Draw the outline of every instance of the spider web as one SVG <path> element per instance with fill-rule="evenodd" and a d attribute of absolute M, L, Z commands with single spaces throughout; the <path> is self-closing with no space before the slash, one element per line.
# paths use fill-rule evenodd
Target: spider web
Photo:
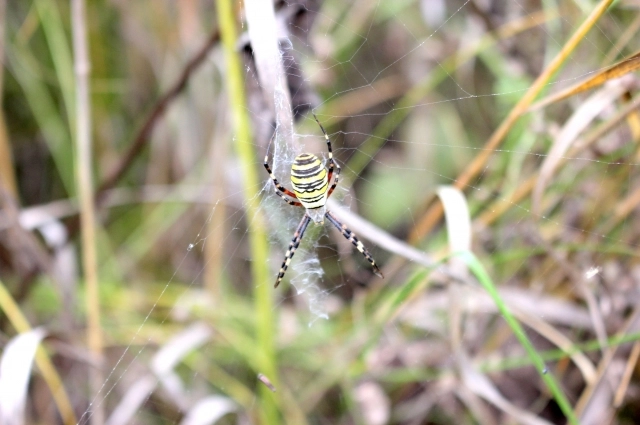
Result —
<path fill-rule="evenodd" d="M 454 2 L 421 2 L 420 14 L 412 2 L 359 2 L 362 10 L 335 1 L 326 3 L 318 14 L 310 39 L 288 38 L 287 51 L 303 64 L 304 78 L 313 87 L 319 86 L 322 100 L 313 106 L 333 143 L 334 155 L 345 173 L 333 196 L 342 204 L 390 233 L 405 234 L 420 221 L 423 193 L 435 190 L 436 185 L 454 185 L 461 168 L 477 154 L 496 123 L 481 124 L 488 105 L 505 112 L 497 114 L 501 119 L 531 86 L 524 66 L 512 57 L 505 61 L 513 76 L 496 78 L 497 87 L 466 79 L 473 72 L 466 66 L 452 67 L 442 59 L 448 56 L 431 48 L 448 49 L 446 37 L 461 32 L 459 44 L 482 36 L 486 30 L 470 8 L 479 7 L 470 0 Z M 178 319 L 196 307 L 208 308 L 194 290 L 205 272 L 207 243 L 226 247 L 220 272 L 233 282 L 235 276 L 246 276 L 246 252 L 247 224 L 254 220 L 243 212 L 246 201 L 236 178 L 227 176 L 230 191 L 212 200 L 204 219 L 196 219 L 196 231 L 177 238 L 181 242 L 189 240 L 172 260 L 173 274 L 139 323 L 132 339 L 107 376 L 104 385 L 79 423 L 90 423 L 92 408 L 104 404 L 114 388 L 125 383 L 152 339 L 143 332 L 153 315 L 160 314 L 160 324 Z M 536 136 L 517 127 L 514 136 L 507 139 L 501 148 L 490 150 L 491 158 L 480 175 L 463 189 L 472 208 L 489 199 L 511 203 L 517 218 L 497 235 L 480 234 L 486 255 L 500 256 L 531 222 L 570 233 L 585 234 L 594 245 L 601 241 L 635 250 L 639 245 L 622 238 L 598 233 L 588 223 L 555 217 L 551 212 L 536 213 L 528 201 L 510 201 L 527 171 L 550 156 L 547 149 L 541 148 Z M 363 274 L 353 270 L 371 268 L 327 222 L 323 227 L 310 225 L 279 289 L 278 310 L 303 301 L 309 313 L 305 323 L 310 326 L 331 320 L 331 312 L 344 307 L 336 293 L 357 285 Z M 270 232 L 271 266 L 274 281 L 288 244 L 302 216 L 303 208 L 292 208 L 273 193 L 273 184 L 263 171 L 259 210 L 268 218 Z M 273 171 L 283 185 L 290 187 L 288 174 L 295 155 L 310 151 L 326 161 L 326 149 L 322 134 L 308 114 L 295 126 L 294 147 L 280 144 L 278 131 L 273 145 L 268 145 Z M 558 158 L 568 163 L 569 174 L 605 173 L 627 166 L 633 175 L 638 162 L 620 160 L 611 149 L 600 153 L 588 152 L 575 157 L 563 152 Z M 566 70 L 547 88 L 565 87 L 602 69 L 572 57 Z M 426 76 L 435 69 L 443 74 L 441 90 L 427 90 L 419 101 L 403 103 L 407 96 L 393 85 L 423 86 Z M 169 371 L 163 384 L 177 395 L 202 393 L 196 387 L 201 377 L 196 370 L 178 385 Z M 589 280 L 603 272 L 608 255 L 596 253 L 577 266 Z M 183 109 L 171 111 L 164 126 L 168 136 L 154 136 L 159 146 L 164 138 L 185 131 Z M 605 30 L 596 27 L 598 41 L 589 36 L 582 44 L 601 52 L 617 48 Z M 511 1 L 501 5 L 521 17 L 524 26 L 539 10 L 525 2 Z M 391 259 L 382 245 L 355 231 L 380 265 Z M 596 210 L 598 206 L 580 201 L 590 193 L 563 193 L 564 200 L 555 200 L 556 209 L 575 204 Z M 388 39 L 379 40 L 378 28 L 393 21 L 394 40 L 404 48 L 395 53 Z M 482 66 L 489 68 L 494 55 L 516 47 L 497 44 L 477 55 L 484 55 Z M 402 125 L 382 136 L 381 121 L 394 115 Z M 549 23 L 539 31 L 560 49 L 563 44 Z M 517 259 L 536 254 L 545 244 L 541 239 L 522 251 Z M 158 314 L 159 305 L 172 289 L 181 296 Z M 462 117 L 470 117 L 469 109 L 476 111 L 468 126 L 483 134 L 477 139 L 466 131 Z M 220 222 L 210 226 L 223 204 L 234 206 Z M 516 264 L 501 277 L 507 280 L 526 270 Z M 194 344 L 207 339 L 207 330 L 194 329 Z M 255 120 L 267 126 L 261 109 L 248 109 Z M 619 35 L 623 30 L 619 16 L 607 16 Z M 380 99 L 363 108 L 357 102 L 376 96 Z M 562 17 L 559 21 L 572 33 L 576 25 Z M 257 157 L 261 159 L 265 146 L 256 142 Z M 514 160 L 505 166 L 501 162 L 501 155 L 508 155 Z M 248 68 L 245 78 L 261 85 Z M 612 116 L 612 107 L 600 112 L 600 116 Z M 185 288 L 177 291 L 177 281 L 188 282 Z M 177 399 L 178 406 L 189 409 L 188 402 Z M 146 398 L 147 403 L 162 405 L 161 400 Z M 623 189 L 630 190 L 632 181 L 630 176 Z M 435 235 L 441 246 L 444 234 Z M 199 78 L 191 84 L 208 84 Z M 215 349 L 206 347 L 203 351 L 210 354 Z M 209 72 L 215 72 L 215 65 L 209 64 Z M 195 265 L 196 273 L 185 270 Z M 289 282 L 295 290 L 287 293 Z M 255 168 L 263 167 L 257 158 Z M 217 230 L 222 239 L 212 236 Z M 623 58 L 626 50 L 616 52 Z M 329 272 L 323 265 L 331 263 Z M 327 286 L 326 279 L 336 284 Z"/>

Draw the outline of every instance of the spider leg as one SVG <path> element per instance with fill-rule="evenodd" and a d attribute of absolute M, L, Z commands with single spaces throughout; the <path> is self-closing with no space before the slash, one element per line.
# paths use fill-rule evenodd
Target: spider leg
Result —
<path fill-rule="evenodd" d="M 334 172 L 334 166 L 335 168 L 335 179 L 327 194 L 327 198 L 331 196 L 332 193 L 335 189 L 338 183 L 340 174 L 341 168 L 338 163 L 334 161 L 333 156 L 332 147 L 330 139 L 324 128 L 315 115 L 314 113 L 313 116 L 323 133 L 326 141 L 329 155 L 328 180 L 330 183 Z"/>
<path fill-rule="evenodd" d="M 288 199 L 283 195 L 286 195 L 294 199 L 297 199 L 297 195 L 283 186 L 282 186 L 273 173 L 269 165 L 268 160 L 268 155 L 266 155 L 264 161 L 264 166 L 275 186 L 276 190 L 276 194 L 281 197 L 284 201 L 293 206 L 303 206 L 300 202 Z"/>
<path fill-rule="evenodd" d="M 339 179 L 341 168 L 337 163 L 335 163 L 336 169 L 335 174 L 335 178 L 333 183 L 329 189 L 328 191 L 327 198 L 329 198 L 337 186 Z M 331 170 L 329 173 L 329 178 L 331 175 Z M 329 180 L 330 182 L 330 177 Z"/>
<path fill-rule="evenodd" d="M 302 206 L 302 203 L 288 199 L 283 193 L 277 190 L 274 192 L 286 202 L 290 205 L 294 206 L 298 206 L 298 207 Z"/>
<path fill-rule="evenodd" d="M 335 216 L 331 212 L 327 211 L 325 215 L 330 222 L 337 228 L 341 231 L 342 235 L 351 242 L 366 259 L 370 263 L 373 268 L 373 272 L 380 278 L 385 278 L 376 264 L 375 261 L 369 252 L 350 229 L 347 228 L 347 226 L 339 222 Z"/>
<path fill-rule="evenodd" d="M 294 234 L 293 238 L 290 243 L 283 262 L 280 269 L 275 283 L 274 288 L 277 288 L 283 278 L 293 256 L 300 243 L 305 231 L 307 227 L 310 222 L 311 218 L 305 213 L 305 214 L 297 228 Z"/>

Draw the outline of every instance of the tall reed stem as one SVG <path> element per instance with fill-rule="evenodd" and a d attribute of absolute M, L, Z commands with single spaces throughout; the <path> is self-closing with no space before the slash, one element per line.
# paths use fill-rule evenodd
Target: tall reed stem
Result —
<path fill-rule="evenodd" d="M 73 37 L 73 50 L 74 54 L 76 130 L 75 136 L 76 150 L 76 175 L 80 208 L 82 251 L 82 261 L 85 279 L 86 291 L 85 306 L 87 314 L 87 340 L 89 348 L 99 367 L 91 369 L 89 376 L 90 385 L 92 396 L 96 396 L 103 382 L 104 378 L 102 371 L 102 354 L 103 348 L 102 333 L 100 325 L 100 307 L 98 287 L 97 259 L 96 248 L 95 208 L 92 175 L 91 109 L 89 87 L 90 61 L 88 54 L 85 6 L 84 0 L 73 0 L 71 14 Z M 100 403 L 91 412 L 92 424 L 97 425 L 102 425 L 104 421 L 104 411 Z"/>
<path fill-rule="evenodd" d="M 260 368 L 259 372 L 267 376 L 277 388 L 278 383 L 274 341 L 273 288 L 270 282 L 268 264 L 268 243 L 265 222 L 259 208 L 259 194 L 261 186 L 256 170 L 256 158 L 244 90 L 243 73 L 239 57 L 236 50 L 237 35 L 235 17 L 233 11 L 234 3 L 230 0 L 218 0 L 218 13 L 222 44 L 225 56 L 227 73 L 226 78 L 230 101 L 235 137 L 235 147 L 240 160 L 243 183 L 245 194 L 244 198 L 247 217 L 251 268 L 255 298 L 257 337 L 254 364 Z M 276 405 L 278 393 L 272 393 L 262 385 L 262 399 L 258 409 L 261 423 L 271 425 L 280 423 L 280 418 Z"/>

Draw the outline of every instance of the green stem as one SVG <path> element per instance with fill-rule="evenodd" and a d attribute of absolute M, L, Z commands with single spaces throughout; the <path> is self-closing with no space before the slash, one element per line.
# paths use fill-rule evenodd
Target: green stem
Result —
<path fill-rule="evenodd" d="M 251 257 L 250 261 L 254 287 L 257 330 L 256 361 L 251 363 L 260 365 L 260 372 L 268 377 L 277 388 L 278 382 L 274 343 L 273 288 L 269 283 L 268 254 L 268 242 L 265 222 L 259 207 L 259 190 L 261 186 L 254 166 L 256 157 L 253 148 L 253 142 L 245 97 L 242 67 L 236 48 L 237 37 L 235 17 L 233 11 L 234 3 L 230 0 L 218 0 L 218 14 L 222 44 L 226 61 L 227 81 L 234 127 L 236 151 L 240 159 L 245 196 Z M 277 406 L 277 394 L 271 393 L 266 387 L 261 390 L 262 400 L 259 413 L 261 422 L 265 424 L 276 424 L 280 422 Z"/>
<path fill-rule="evenodd" d="M 531 343 L 524 330 L 517 320 L 512 314 L 504 301 L 499 294 L 495 285 L 487 272 L 481 263 L 473 253 L 468 251 L 457 253 L 457 256 L 464 261 L 493 300 L 501 314 L 525 350 L 529 358 L 554 398 L 560 408 L 572 425 L 578 425 L 579 422 L 569 402 L 550 371 L 548 371 L 542 357 Z"/>
<path fill-rule="evenodd" d="M 85 7 L 85 0 L 71 0 L 71 13 L 75 79 L 75 111 L 75 115 L 72 120 L 75 124 L 75 140 L 77 191 L 80 208 L 80 219 L 82 247 L 82 261 L 86 291 L 85 301 L 87 314 L 87 341 L 89 350 L 98 366 L 89 371 L 89 381 L 92 397 L 97 396 L 104 382 L 103 368 L 103 341 L 101 323 L 98 269 L 97 262 L 96 217 L 93 187 L 91 113 L 91 105 L 89 81 L 90 73 L 90 64 Z M 97 403 L 92 410 L 91 421 L 92 425 L 102 425 L 105 421 L 104 405 Z"/>

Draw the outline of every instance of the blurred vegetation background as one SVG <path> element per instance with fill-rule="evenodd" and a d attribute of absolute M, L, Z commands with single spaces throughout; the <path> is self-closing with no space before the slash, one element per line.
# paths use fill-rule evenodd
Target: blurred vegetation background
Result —
<path fill-rule="evenodd" d="M 295 123 L 294 146 L 272 137 L 276 121 L 248 30 L 254 2 L 190 0 L 89 1 L 32 0 L 0 1 L 2 114 L 0 120 L 0 423 L 6 424 L 417 424 L 640 424 L 640 226 L 639 3 L 635 1 L 541 0 L 275 1 L 274 10 Z M 280 288 L 271 287 L 303 210 L 280 202 L 262 165 L 268 151 L 281 181 L 288 187 L 291 152 L 307 150 L 327 159 L 326 147 L 311 110 L 328 131 L 342 175 L 335 197 L 350 210 L 339 214 L 367 246 L 386 276 L 383 281 L 372 274 L 368 263 L 335 229 L 311 227 Z M 83 41 L 90 67 L 83 67 Z M 90 161 L 81 154 L 90 145 Z"/>

